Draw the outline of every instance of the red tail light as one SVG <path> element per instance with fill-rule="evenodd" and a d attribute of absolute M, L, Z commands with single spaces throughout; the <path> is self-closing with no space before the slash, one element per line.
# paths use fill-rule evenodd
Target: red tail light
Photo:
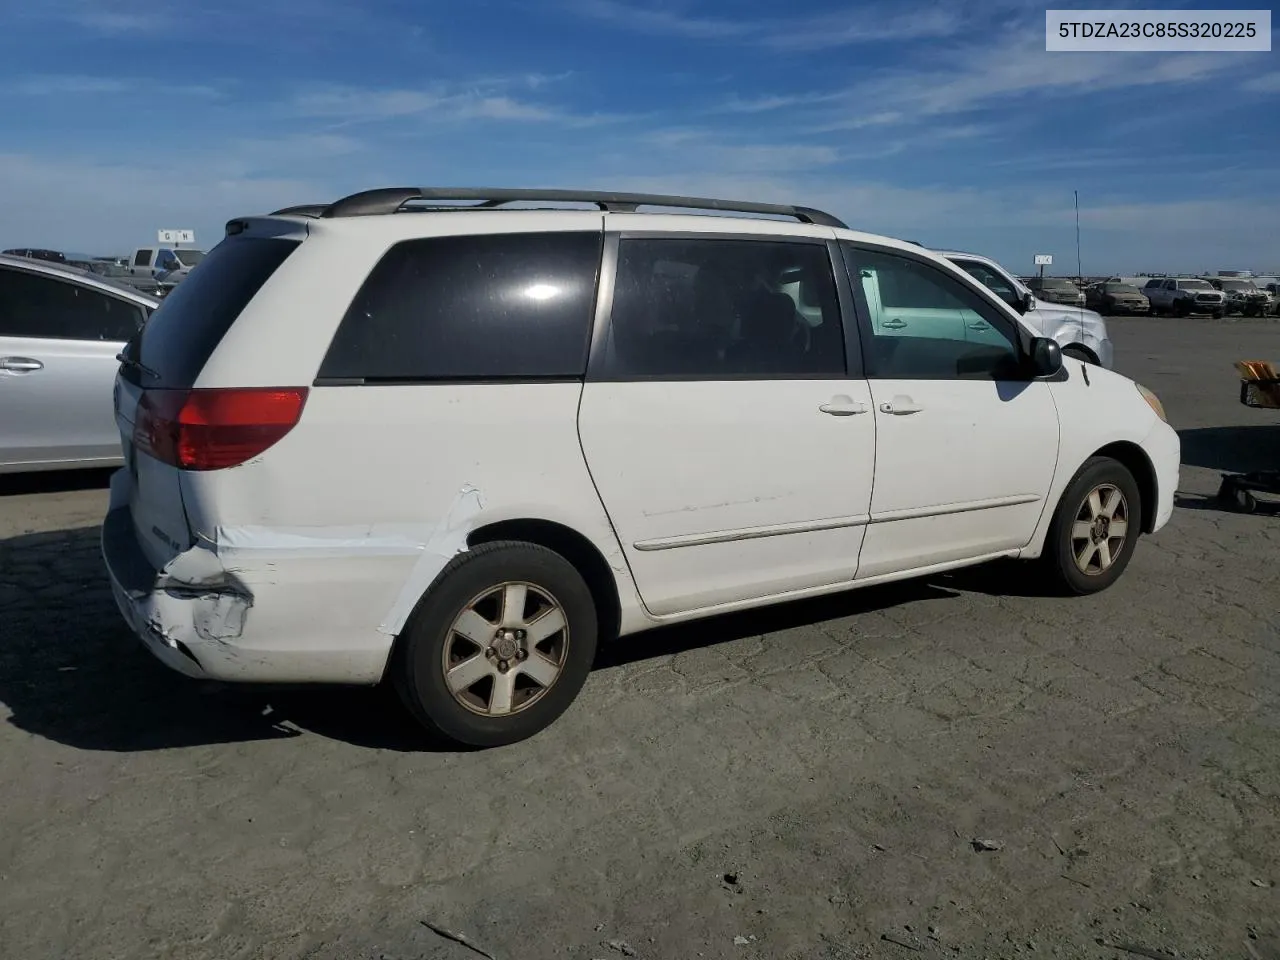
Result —
<path fill-rule="evenodd" d="M 166 463 L 186 470 L 213 470 L 240 465 L 261 454 L 285 436 L 299 421 L 308 393 L 307 387 L 297 388 L 227 388 L 145 391 L 137 411 L 133 439 L 136 449 Z"/>

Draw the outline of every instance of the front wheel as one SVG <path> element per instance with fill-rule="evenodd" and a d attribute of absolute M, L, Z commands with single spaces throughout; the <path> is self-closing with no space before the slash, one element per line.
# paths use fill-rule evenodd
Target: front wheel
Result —
<path fill-rule="evenodd" d="M 550 725 L 568 708 L 585 683 L 595 656 L 598 626 L 594 599 L 582 576 L 564 557 L 544 547 L 515 540 L 483 544 L 453 558 L 413 614 L 392 666 L 393 683 L 410 712 L 431 732 L 469 747 L 492 747 L 524 740 Z"/>
<path fill-rule="evenodd" d="M 1062 353 L 1064 357 L 1074 359 L 1088 364 L 1097 365 L 1096 359 L 1092 356 L 1088 350 L 1076 344 L 1071 344 L 1062 349 Z"/>
<path fill-rule="evenodd" d="M 1050 526 L 1042 558 L 1053 583 L 1071 594 L 1084 595 L 1099 592 L 1111 586 L 1123 572 L 1132 557 L 1141 528 L 1141 500 L 1139 488 L 1131 472 L 1121 462 L 1105 457 L 1093 457 L 1083 465 L 1065 491 Z"/>

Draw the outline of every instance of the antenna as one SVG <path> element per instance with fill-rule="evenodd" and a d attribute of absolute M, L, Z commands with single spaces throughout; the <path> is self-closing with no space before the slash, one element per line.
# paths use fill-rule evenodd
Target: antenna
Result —
<path fill-rule="evenodd" d="M 1073 190 L 1075 204 L 1076 238 L 1078 266 L 1078 279 L 1083 279 L 1080 238 L 1079 208 L 1078 197 L 1078 190 Z"/>

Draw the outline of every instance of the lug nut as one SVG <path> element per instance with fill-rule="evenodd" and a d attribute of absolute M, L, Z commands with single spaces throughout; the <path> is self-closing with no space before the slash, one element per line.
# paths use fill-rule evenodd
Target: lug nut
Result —
<path fill-rule="evenodd" d="M 528 655 L 527 651 L 521 650 L 517 654 L 517 658 L 519 661 L 523 661 L 527 659 Z"/>
<path fill-rule="evenodd" d="M 498 663 L 498 668 L 500 671 L 505 673 L 509 668 L 509 664 L 507 660 L 500 660 Z"/>

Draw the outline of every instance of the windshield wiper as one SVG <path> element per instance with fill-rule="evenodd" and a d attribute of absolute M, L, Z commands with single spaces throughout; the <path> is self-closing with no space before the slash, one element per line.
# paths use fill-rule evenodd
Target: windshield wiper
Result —
<path fill-rule="evenodd" d="M 127 357 L 123 351 L 114 358 L 123 366 L 128 368 L 137 370 L 156 380 L 160 380 L 160 374 L 137 360 Z"/>

